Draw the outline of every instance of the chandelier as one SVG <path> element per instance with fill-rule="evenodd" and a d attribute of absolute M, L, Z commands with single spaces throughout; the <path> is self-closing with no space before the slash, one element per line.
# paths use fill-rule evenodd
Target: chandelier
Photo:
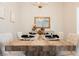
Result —
<path fill-rule="evenodd" d="M 34 2 L 33 5 L 39 7 L 37 8 L 41 8 L 47 5 L 47 3 L 45 2 Z"/>

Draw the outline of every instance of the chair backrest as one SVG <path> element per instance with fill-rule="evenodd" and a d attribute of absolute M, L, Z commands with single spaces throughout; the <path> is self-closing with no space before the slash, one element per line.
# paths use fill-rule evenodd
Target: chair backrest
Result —
<path fill-rule="evenodd" d="M 79 40 L 79 35 L 75 33 L 69 33 L 66 39 L 66 41 L 72 43 L 73 44 L 77 44 Z"/>
<path fill-rule="evenodd" d="M 5 50 L 5 43 L 6 45 L 9 41 L 13 40 L 13 36 L 12 33 L 0 33 L 0 48 L 3 56 L 4 54 L 5 56 L 6 51 Z M 7 53 L 8 55 L 8 52 Z"/>
<path fill-rule="evenodd" d="M 17 32 L 17 37 L 18 39 L 22 39 L 22 37 L 20 37 L 24 34 L 21 32 Z"/>
<path fill-rule="evenodd" d="M 60 39 L 64 39 L 64 33 L 63 32 L 59 32 L 58 34 Z"/>
<path fill-rule="evenodd" d="M 13 40 L 13 36 L 12 33 L 0 33 L 0 42 L 7 42 L 11 40 Z"/>

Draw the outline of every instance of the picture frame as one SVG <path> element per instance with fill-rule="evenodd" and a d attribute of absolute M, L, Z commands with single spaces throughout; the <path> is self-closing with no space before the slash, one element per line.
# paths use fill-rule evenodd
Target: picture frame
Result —
<path fill-rule="evenodd" d="M 36 28 L 42 28 L 40 27 L 46 28 L 50 28 L 50 17 L 34 17 L 34 23 L 36 26 Z"/>
<path fill-rule="evenodd" d="M 0 22 L 4 20 L 5 18 L 5 7 L 4 6 L 0 6 Z"/>
<path fill-rule="evenodd" d="M 10 21 L 11 23 L 15 23 L 16 21 L 16 15 L 15 8 L 11 8 L 9 9 L 10 15 Z"/>

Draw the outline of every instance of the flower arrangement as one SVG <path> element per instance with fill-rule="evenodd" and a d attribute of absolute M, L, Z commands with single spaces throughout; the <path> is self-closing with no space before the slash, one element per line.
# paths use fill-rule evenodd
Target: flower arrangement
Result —
<path fill-rule="evenodd" d="M 35 31 L 36 29 L 36 25 L 33 25 L 32 30 Z"/>
<path fill-rule="evenodd" d="M 41 28 L 36 32 L 40 35 L 44 34 L 44 28 L 42 28 L 44 27 Z"/>

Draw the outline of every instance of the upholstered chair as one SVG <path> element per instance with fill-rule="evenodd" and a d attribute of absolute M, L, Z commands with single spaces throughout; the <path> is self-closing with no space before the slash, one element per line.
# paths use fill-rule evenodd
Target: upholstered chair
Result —
<path fill-rule="evenodd" d="M 13 36 L 12 33 L 0 33 L 0 49 L 2 54 L 0 55 L 7 56 L 20 56 L 24 55 L 23 52 L 24 51 L 5 51 L 5 46 L 8 42 L 13 40 Z"/>
<path fill-rule="evenodd" d="M 75 33 L 69 33 L 67 37 L 64 41 L 65 41 L 67 45 L 67 42 L 69 44 L 77 46 L 73 48 L 75 49 L 74 51 L 71 47 L 70 51 L 66 50 L 67 47 L 62 48 L 61 51 L 58 52 L 58 55 L 61 56 L 72 56 L 77 55 L 77 53 L 78 49 L 77 51 L 79 40 L 79 35 Z"/>
<path fill-rule="evenodd" d="M 17 32 L 16 34 L 18 39 L 23 39 L 21 36 L 24 34 L 21 32 Z"/>
<path fill-rule="evenodd" d="M 59 37 L 60 39 L 64 39 L 64 33 L 62 32 L 58 32 Z"/>

